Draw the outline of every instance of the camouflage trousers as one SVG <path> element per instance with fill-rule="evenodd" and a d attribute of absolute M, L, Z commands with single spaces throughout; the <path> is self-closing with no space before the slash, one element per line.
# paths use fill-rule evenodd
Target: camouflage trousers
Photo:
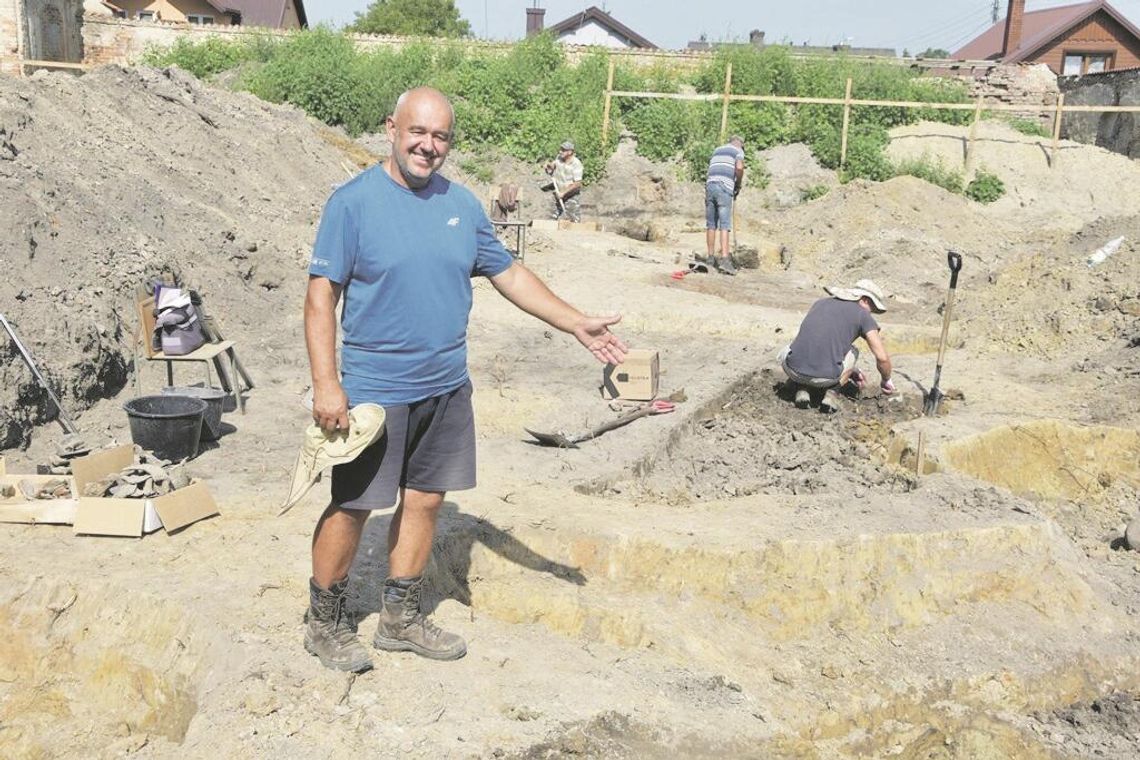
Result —
<path fill-rule="evenodd" d="M 552 198 L 552 218 L 556 220 L 565 218 L 573 222 L 581 222 L 581 216 L 579 196 L 575 195 L 559 203 L 558 197 L 555 194 Z"/>

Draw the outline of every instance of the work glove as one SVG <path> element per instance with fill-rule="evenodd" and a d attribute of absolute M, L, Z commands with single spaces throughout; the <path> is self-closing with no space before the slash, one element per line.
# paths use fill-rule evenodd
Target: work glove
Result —
<path fill-rule="evenodd" d="M 888 379 L 881 382 L 880 387 L 881 392 L 885 395 L 891 395 L 896 392 L 896 388 L 892 380 Z"/>

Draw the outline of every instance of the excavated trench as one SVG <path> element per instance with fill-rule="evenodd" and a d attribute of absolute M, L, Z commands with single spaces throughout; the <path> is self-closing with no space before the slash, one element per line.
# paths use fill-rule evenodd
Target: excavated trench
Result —
<path fill-rule="evenodd" d="M 129 747 L 132 737 L 161 736 L 177 744 L 182 741 L 198 709 L 205 647 L 195 627 L 178 605 L 101 586 L 36 579 L 0 607 L 0 757 L 93 757 L 118 741 Z"/>
<path fill-rule="evenodd" d="M 631 477 L 627 474 L 603 478 L 577 487 L 580 493 L 652 500 L 676 505 L 760 494 L 804 495 L 834 493 L 862 494 L 869 489 L 887 492 L 905 492 L 913 488 L 913 477 L 905 469 L 888 464 L 894 444 L 893 426 L 921 415 L 921 400 L 914 396 L 886 397 L 877 394 L 844 398 L 842 411 L 834 415 L 823 414 L 816 405 L 801 411 L 792 402 L 793 391 L 779 374 L 767 368 L 746 376 L 689 416 L 689 422 L 675 430 L 661 448 L 634 464 Z"/>
<path fill-rule="evenodd" d="M 1046 499 L 1096 500 L 1105 496 L 1117 485 L 1140 489 L 1140 431 L 1102 426 L 1079 426 L 1056 420 L 1039 420 L 1022 424 L 1001 427 L 944 445 L 942 449 L 944 463 L 951 468 L 1018 493 Z"/>

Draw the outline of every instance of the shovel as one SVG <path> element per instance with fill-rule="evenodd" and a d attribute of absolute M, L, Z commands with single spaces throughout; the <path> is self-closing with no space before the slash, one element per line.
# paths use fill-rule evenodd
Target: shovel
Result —
<path fill-rule="evenodd" d="M 570 436 L 563 433 L 542 433 L 523 428 L 542 446 L 550 446 L 562 448 L 578 448 L 577 444 L 598 437 L 607 432 L 628 424 L 642 417 L 672 412 L 675 408 L 675 404 L 669 401 L 657 400 L 582 433 Z"/>
<path fill-rule="evenodd" d="M 962 265 L 961 255 L 956 252 L 950 251 L 947 258 L 951 276 L 943 313 L 943 323 L 939 346 L 936 369 L 933 384 L 925 398 L 923 411 L 926 416 L 932 416 L 936 414 L 943 395 L 939 388 L 939 383 L 945 354 L 952 311 L 955 297 L 958 275 Z"/>
<path fill-rule="evenodd" d="M 40 369 L 36 366 L 31 352 L 27 350 L 16 335 L 16 331 L 0 313 L 0 323 L 8 334 L 28 369 L 32 369 L 32 374 L 43 390 L 48 392 L 48 398 L 55 404 L 59 419 L 59 424 L 64 426 L 68 440 L 64 443 L 70 457 L 79 456 L 90 451 L 90 447 L 86 446 L 80 439 L 79 431 L 67 413 L 46 379 L 40 373 Z"/>

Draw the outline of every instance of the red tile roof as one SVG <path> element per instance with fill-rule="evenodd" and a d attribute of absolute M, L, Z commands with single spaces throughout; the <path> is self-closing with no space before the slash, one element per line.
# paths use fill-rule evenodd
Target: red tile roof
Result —
<path fill-rule="evenodd" d="M 207 0 L 207 2 L 221 12 L 240 12 L 242 25 L 275 28 L 281 28 L 286 8 L 286 0 Z M 308 27 L 307 19 L 302 0 L 293 0 L 302 27 Z"/>
<path fill-rule="evenodd" d="M 1001 20 L 951 55 L 953 59 L 974 60 L 1002 59 L 1007 62 L 1015 62 L 1027 59 L 1041 47 L 1102 9 L 1113 17 L 1140 40 L 1140 31 L 1105 0 L 1094 1 L 1024 13 L 1020 45 L 1004 57 L 1002 52 L 1006 19 Z"/>

